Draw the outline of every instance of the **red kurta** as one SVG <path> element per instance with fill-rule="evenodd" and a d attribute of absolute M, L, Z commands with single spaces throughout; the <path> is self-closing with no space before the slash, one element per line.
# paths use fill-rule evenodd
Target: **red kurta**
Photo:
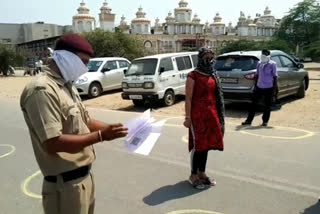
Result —
<path fill-rule="evenodd" d="M 188 73 L 188 76 L 194 80 L 194 85 L 191 108 L 191 118 L 192 124 L 189 130 L 189 151 L 195 148 L 195 151 L 218 150 L 223 151 L 223 138 L 216 105 L 216 97 L 215 93 L 217 86 L 215 80 L 212 76 L 206 76 L 199 73 L 195 71 Z"/>

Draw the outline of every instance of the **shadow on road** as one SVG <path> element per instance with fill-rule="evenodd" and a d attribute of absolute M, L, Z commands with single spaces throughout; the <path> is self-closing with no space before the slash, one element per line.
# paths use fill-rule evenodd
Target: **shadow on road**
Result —
<path fill-rule="evenodd" d="M 266 126 L 249 126 L 243 125 L 239 125 L 235 127 L 236 132 L 237 131 L 246 130 L 253 130 L 268 129 L 274 129 L 274 127 L 270 126 L 264 127 Z"/>
<path fill-rule="evenodd" d="M 115 90 L 107 91 L 103 92 L 100 96 L 108 95 L 117 94 L 123 91 L 121 89 L 117 89 Z M 83 101 L 84 101 L 92 99 L 93 100 L 97 98 L 90 98 L 86 95 L 81 95 L 82 102 Z"/>
<path fill-rule="evenodd" d="M 116 109 L 122 111 L 137 112 L 143 112 L 148 109 L 155 110 L 163 109 L 167 108 L 171 108 L 174 106 L 171 106 L 167 107 L 162 104 L 160 100 L 158 101 L 152 101 L 154 102 L 146 101 L 144 105 L 145 106 L 136 106 L 132 105 L 122 108 L 121 108 Z M 176 95 L 176 100 L 174 105 L 178 105 L 180 103 L 184 102 L 185 98 L 185 96 L 182 96 L 178 95 L 177 97 Z"/>
<path fill-rule="evenodd" d="M 154 191 L 143 199 L 144 203 L 151 206 L 155 206 L 166 202 L 172 200 L 183 198 L 199 193 L 204 190 L 198 190 L 194 188 L 191 187 L 188 181 L 182 181 L 173 185 L 168 185 L 160 188 Z"/>
<path fill-rule="evenodd" d="M 319 214 L 320 212 L 320 202 L 318 201 L 317 203 L 308 208 L 307 208 L 302 212 L 300 213 L 303 214 Z"/>

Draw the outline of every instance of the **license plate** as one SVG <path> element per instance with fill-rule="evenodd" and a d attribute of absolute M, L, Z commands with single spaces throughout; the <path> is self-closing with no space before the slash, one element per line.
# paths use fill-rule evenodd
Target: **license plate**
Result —
<path fill-rule="evenodd" d="M 237 84 L 238 83 L 238 79 L 236 78 L 220 78 L 222 83 L 230 83 Z"/>
<path fill-rule="evenodd" d="M 141 95 L 129 95 L 129 98 L 133 100 L 135 99 L 139 100 L 142 100 L 143 98 L 143 96 Z"/>

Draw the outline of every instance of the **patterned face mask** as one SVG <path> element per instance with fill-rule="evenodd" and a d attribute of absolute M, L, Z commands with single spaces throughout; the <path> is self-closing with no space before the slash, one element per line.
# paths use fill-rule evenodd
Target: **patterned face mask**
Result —
<path fill-rule="evenodd" d="M 211 74 L 214 72 L 213 66 L 214 62 L 213 57 L 214 55 L 211 49 L 205 48 L 201 48 L 199 51 L 198 58 L 198 62 L 197 69 L 198 69 L 202 72 L 206 73 Z"/>

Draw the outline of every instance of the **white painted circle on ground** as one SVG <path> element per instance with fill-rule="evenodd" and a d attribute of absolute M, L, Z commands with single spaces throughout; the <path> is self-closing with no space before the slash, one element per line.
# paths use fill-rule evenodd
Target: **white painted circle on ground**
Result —
<path fill-rule="evenodd" d="M 189 141 L 188 136 L 189 135 L 185 135 L 182 137 L 182 141 L 186 143 L 188 143 L 188 139 Z"/>
<path fill-rule="evenodd" d="M 221 213 L 220 213 L 212 211 L 201 210 L 193 209 L 195 210 L 189 209 L 187 210 L 181 210 L 173 211 L 166 214 L 223 214 Z"/>
<path fill-rule="evenodd" d="M 300 129 L 288 127 L 275 126 L 273 127 L 282 130 L 296 132 L 305 133 L 302 135 L 294 137 L 286 136 L 278 136 L 266 135 L 249 132 L 250 129 L 243 130 L 239 131 L 244 134 L 260 137 L 265 138 L 281 139 L 288 140 L 296 140 L 303 139 L 314 136 L 315 133 L 307 130 Z"/>
<path fill-rule="evenodd" d="M 36 177 L 42 174 L 40 173 L 42 172 L 38 171 L 32 175 L 28 177 L 22 182 L 21 187 L 23 193 L 28 196 L 32 198 L 41 199 L 42 199 L 42 196 L 36 193 L 34 193 L 28 190 L 28 187 L 31 181 Z"/>
<path fill-rule="evenodd" d="M 0 154 L 0 158 L 3 158 L 8 156 L 15 152 L 15 150 L 16 150 L 14 146 L 5 144 L 0 144 L 0 147 L 6 147 L 10 148 L 10 151 L 5 153 L 1 155 Z"/>

